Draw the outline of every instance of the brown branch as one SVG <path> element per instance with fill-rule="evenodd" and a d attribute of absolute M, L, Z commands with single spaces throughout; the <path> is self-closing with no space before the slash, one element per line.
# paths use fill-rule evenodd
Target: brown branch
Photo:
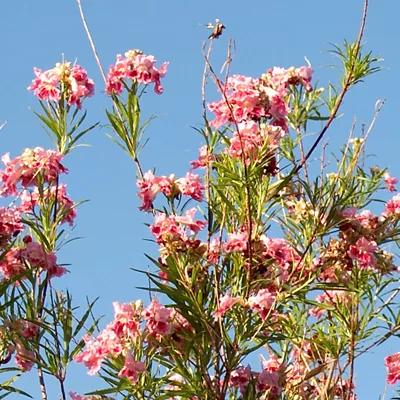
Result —
<path fill-rule="evenodd" d="M 93 39 L 86 20 L 81 3 L 81 0 L 76 0 L 80 14 L 81 20 L 88 39 L 95 59 L 99 69 L 104 82 L 106 82 L 106 78 L 104 70 L 100 61 L 100 59 Z"/>
<path fill-rule="evenodd" d="M 93 54 L 101 74 L 104 83 L 106 83 L 106 76 L 99 56 L 92 36 L 85 17 L 81 3 L 81 0 L 76 0 L 80 14 L 81 20 L 88 39 Z M 140 179 L 143 179 L 143 170 L 140 162 L 138 158 L 136 152 L 135 148 L 135 153 L 132 157 L 137 169 L 138 174 Z M 113 101 L 114 108 L 119 117 L 121 121 L 123 121 L 122 117 L 116 105 L 114 99 Z"/>
<path fill-rule="evenodd" d="M 301 170 L 305 165 L 308 159 L 309 159 L 331 125 L 333 121 L 336 117 L 341 105 L 342 105 L 344 98 L 350 87 L 353 73 L 354 72 L 355 62 L 353 62 L 350 70 L 347 75 L 341 92 L 337 99 L 328 119 L 325 125 L 322 129 L 316 140 L 300 163 L 295 167 L 290 175 L 295 174 Z M 361 44 L 362 39 L 364 34 L 367 15 L 368 9 L 369 0 L 364 0 L 364 7 L 361 20 L 361 24 L 355 46 L 354 59 L 358 59 L 357 58 L 360 52 Z"/>

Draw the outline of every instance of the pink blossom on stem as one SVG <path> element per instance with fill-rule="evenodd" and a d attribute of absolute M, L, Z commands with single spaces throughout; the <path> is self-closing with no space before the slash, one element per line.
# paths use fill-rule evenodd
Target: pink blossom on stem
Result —
<path fill-rule="evenodd" d="M 139 334 L 140 330 L 139 322 L 140 318 L 141 306 L 140 301 L 134 304 L 130 303 L 125 303 L 113 302 L 114 314 L 114 320 L 109 324 L 108 328 L 112 330 L 120 339 L 135 338 Z"/>
<path fill-rule="evenodd" d="M 385 210 L 383 214 L 383 216 L 387 217 L 388 216 L 400 216 L 400 193 L 392 197 L 392 199 L 388 200 L 386 204 L 385 205 Z"/>
<path fill-rule="evenodd" d="M 34 92 L 34 95 L 41 100 L 52 101 L 58 102 L 63 95 L 70 106 L 75 104 L 80 109 L 82 99 L 93 95 L 94 91 L 94 84 L 92 79 L 88 78 L 87 73 L 80 65 L 72 65 L 68 62 L 63 63 L 57 63 L 54 68 L 44 71 L 34 67 L 35 78 L 27 89 Z"/>
<path fill-rule="evenodd" d="M 66 272 L 65 268 L 58 265 L 55 253 L 47 253 L 39 243 L 35 242 L 27 235 L 24 239 L 24 245 L 21 247 L 14 247 L 8 251 L 0 262 L 0 271 L 5 279 L 12 279 L 16 277 L 24 278 L 27 268 L 31 268 L 40 272 L 44 271 L 48 273 L 50 277 L 61 276 Z"/>
<path fill-rule="evenodd" d="M 370 269 L 375 267 L 376 263 L 376 258 L 374 254 L 377 249 L 378 249 L 377 245 L 375 241 L 370 241 L 364 237 L 360 237 L 355 244 L 349 247 L 348 254 L 350 258 L 357 261 L 361 269 Z"/>
<path fill-rule="evenodd" d="M 33 212 L 36 205 L 41 206 L 50 203 L 54 203 L 57 195 L 57 210 L 58 214 L 63 216 L 61 222 L 65 222 L 73 226 L 73 224 L 77 214 L 75 204 L 68 196 L 66 190 L 66 184 L 61 184 L 63 185 L 51 186 L 40 191 L 36 188 L 31 192 L 26 191 L 28 190 L 23 191 L 20 197 L 21 201 L 20 209 L 25 212 Z"/>
<path fill-rule="evenodd" d="M 79 363 L 83 363 L 88 369 L 88 374 L 93 375 L 97 373 L 101 366 L 102 361 L 107 357 L 111 355 L 119 355 L 122 351 L 122 345 L 118 337 L 114 331 L 107 327 L 96 337 L 86 336 L 83 338 L 85 342 L 85 348 L 75 356 L 74 360 Z"/>
<path fill-rule="evenodd" d="M 215 157 L 211 154 L 208 151 L 207 145 L 205 145 L 199 148 L 199 156 L 197 160 L 195 160 L 191 161 L 191 167 L 194 169 L 200 168 L 204 168 L 211 164 Z"/>
<path fill-rule="evenodd" d="M 130 80 L 136 83 L 148 85 L 146 84 L 154 83 L 154 92 L 158 94 L 163 94 L 163 88 L 160 81 L 162 77 L 164 77 L 167 71 L 168 63 L 163 63 L 159 69 L 155 67 L 156 59 L 151 55 L 146 55 L 139 50 L 128 50 L 124 56 L 118 54 L 116 63 L 110 67 L 107 78 L 106 87 L 106 91 L 109 95 L 114 94 L 120 94 L 124 88 L 124 80 Z"/>
<path fill-rule="evenodd" d="M 317 296 L 315 299 L 316 302 L 322 304 L 329 306 L 336 307 L 340 305 L 347 304 L 351 302 L 351 297 L 348 291 L 340 290 L 327 290 L 322 294 Z M 328 308 L 316 306 L 309 310 L 309 314 L 317 318 L 321 318 Z"/>
<path fill-rule="evenodd" d="M 217 102 L 209 103 L 208 106 L 209 110 L 215 115 L 215 119 L 210 123 L 213 127 L 217 128 L 227 123 L 238 123 L 248 119 L 253 119 L 258 120 L 263 116 L 268 116 L 266 105 L 263 103 L 258 88 L 257 88 L 259 81 L 250 77 L 239 75 L 234 75 L 227 78 L 227 83 L 224 89 L 225 94 L 221 100 Z"/>
<path fill-rule="evenodd" d="M 19 208 L 11 207 L 0 207 L 0 243 L 6 242 L 14 236 L 23 230 L 23 226 L 21 218 L 21 211 Z"/>
<path fill-rule="evenodd" d="M 267 288 L 258 291 L 256 295 L 250 296 L 247 302 L 248 305 L 253 311 L 258 313 L 263 321 L 266 319 L 269 313 L 275 302 L 276 297 L 276 293 L 274 290 Z"/>
<path fill-rule="evenodd" d="M 18 367 L 24 371 L 28 371 L 32 369 L 33 365 L 33 362 L 35 358 L 33 351 L 26 349 L 21 343 L 17 343 L 16 346 L 16 352 L 15 361 Z"/>
<path fill-rule="evenodd" d="M 150 335 L 152 335 L 158 338 L 166 335 L 170 333 L 172 326 L 171 324 L 172 310 L 165 307 L 160 304 L 155 298 L 151 303 L 143 312 L 143 317 L 146 322 L 146 327 Z"/>
<path fill-rule="evenodd" d="M 229 381 L 229 385 L 232 387 L 239 388 L 240 391 L 243 395 L 249 382 L 251 378 L 251 371 L 250 366 L 246 366 L 248 367 L 240 367 L 231 372 L 231 373 Z"/>
<path fill-rule="evenodd" d="M 15 322 L 15 325 L 16 329 L 20 335 L 28 339 L 31 339 L 36 337 L 39 331 L 39 327 L 38 325 L 26 320 L 19 320 Z"/>
<path fill-rule="evenodd" d="M 268 361 L 263 361 L 263 370 L 258 376 L 256 384 L 256 388 L 258 392 L 268 392 L 271 399 L 277 399 L 282 391 L 282 386 L 280 382 L 280 371 L 282 367 L 281 363 L 276 356 L 272 355 Z"/>
<path fill-rule="evenodd" d="M 395 384 L 396 382 L 400 380 L 400 352 L 390 355 L 385 358 L 385 365 L 387 369 L 387 377 L 386 379 L 388 384 Z"/>
<path fill-rule="evenodd" d="M 0 194 L 4 196 L 17 194 L 17 186 L 18 182 L 24 188 L 31 186 L 38 186 L 42 183 L 54 183 L 59 175 L 68 171 L 61 163 L 62 154 L 54 150 L 45 150 L 39 147 L 32 149 L 25 149 L 21 155 L 13 159 L 10 158 L 8 153 L 2 156 L 2 161 L 5 165 L 5 169 L 0 171 L 0 179 L 3 185 Z"/>
<path fill-rule="evenodd" d="M 139 374 L 143 372 L 145 369 L 145 365 L 143 362 L 139 361 L 135 361 L 131 353 L 130 352 L 126 354 L 124 366 L 119 372 L 118 375 L 120 377 L 124 377 L 130 380 L 132 384 L 133 383 L 136 383 L 138 379 Z"/>
<path fill-rule="evenodd" d="M 228 253 L 241 252 L 243 252 L 247 250 L 248 240 L 248 233 L 245 231 L 241 231 L 237 232 L 229 233 L 225 244 L 224 245 L 224 251 Z"/>
<path fill-rule="evenodd" d="M 396 191 L 396 187 L 394 186 L 398 183 L 398 179 L 395 177 L 390 176 L 390 174 L 389 173 L 385 173 L 384 176 L 384 181 L 386 185 L 388 191 L 392 192 Z"/>
<path fill-rule="evenodd" d="M 236 304 L 240 303 L 242 299 L 239 295 L 234 297 L 229 294 L 225 294 L 219 299 L 219 303 L 217 309 L 214 313 L 214 320 L 217 320 L 222 318 L 226 312 L 227 312 Z"/>
<path fill-rule="evenodd" d="M 207 259 L 210 264 L 217 264 L 218 262 L 219 257 L 223 252 L 224 246 L 221 242 L 219 238 L 212 238 L 210 242 L 209 248 L 208 250 Z"/>
<path fill-rule="evenodd" d="M 177 180 L 176 183 L 181 193 L 185 195 L 189 196 L 198 201 L 202 201 L 203 197 L 204 186 L 203 185 L 200 176 L 188 172 L 185 177 Z"/>

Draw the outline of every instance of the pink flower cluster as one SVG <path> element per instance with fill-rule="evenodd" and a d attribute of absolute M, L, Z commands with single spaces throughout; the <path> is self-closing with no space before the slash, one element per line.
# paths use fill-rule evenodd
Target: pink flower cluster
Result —
<path fill-rule="evenodd" d="M 246 366 L 248 367 L 240 367 L 235 370 L 231 373 L 229 382 L 229 386 L 236 388 L 238 388 L 242 394 L 244 394 L 246 390 L 247 386 L 250 381 L 252 377 L 252 372 L 250 366 Z"/>
<path fill-rule="evenodd" d="M 136 83 L 147 85 L 147 84 L 154 83 L 154 91 L 158 94 L 162 94 L 163 88 L 160 81 L 162 77 L 164 77 L 167 71 L 168 63 L 163 63 L 159 69 L 155 67 L 156 59 L 151 55 L 146 55 L 139 50 L 128 50 L 124 56 L 118 54 L 116 63 L 110 67 L 107 78 L 106 85 L 106 91 L 109 95 L 114 94 L 120 94 L 123 90 L 125 86 L 124 80 L 131 80 Z"/>
<path fill-rule="evenodd" d="M 237 232 L 229 233 L 226 241 L 224 245 L 224 251 L 229 254 L 229 253 L 240 252 L 245 252 L 247 249 L 249 237 L 248 239 L 248 233 L 245 231 L 239 231 Z"/>
<path fill-rule="evenodd" d="M 326 290 L 323 294 L 319 295 L 315 298 L 315 301 L 326 306 L 336 307 L 349 304 L 351 300 L 351 296 L 348 291 L 340 290 Z M 309 314 L 316 318 L 320 318 L 324 315 L 327 310 L 327 307 L 316 306 L 309 310 Z"/>
<path fill-rule="evenodd" d="M 57 102 L 64 97 L 69 105 L 75 105 L 80 109 L 82 99 L 93 95 L 94 91 L 94 83 L 92 79 L 88 78 L 87 72 L 79 65 L 72 65 L 68 62 L 58 63 L 54 68 L 44 71 L 34 67 L 35 78 L 27 89 L 33 91 L 35 96 L 42 100 L 53 101 Z"/>
<path fill-rule="evenodd" d="M 400 380 L 400 352 L 390 355 L 385 358 L 385 365 L 387 369 L 387 382 L 390 384 L 394 384 L 398 381 Z"/>
<path fill-rule="evenodd" d="M 282 374 L 281 372 L 282 368 L 282 361 L 278 360 L 276 356 L 272 355 L 268 360 L 263 362 L 263 369 L 258 376 L 256 386 L 258 392 L 268 392 L 269 398 L 274 399 L 278 399 L 282 391 L 282 385 L 280 381 Z"/>
<path fill-rule="evenodd" d="M 388 201 L 387 202 L 385 206 L 384 216 L 395 216 L 400 217 L 400 194 L 398 194 L 394 196 Z"/>
<path fill-rule="evenodd" d="M 350 258 L 358 262 L 359 267 L 362 269 L 370 269 L 374 268 L 376 264 L 376 260 L 375 253 L 378 249 L 377 245 L 375 241 L 370 241 L 364 237 L 360 237 L 355 244 L 349 247 L 348 254 Z"/>
<path fill-rule="evenodd" d="M 258 293 L 254 295 L 249 297 L 247 303 L 253 311 L 258 313 L 262 321 L 265 321 L 274 305 L 276 298 L 276 293 L 273 289 L 269 288 L 265 288 L 258 291 Z"/>
<path fill-rule="evenodd" d="M 143 179 L 138 180 L 137 184 L 139 191 L 138 195 L 142 202 L 139 210 L 148 211 L 153 207 L 153 202 L 158 194 L 162 193 L 167 197 L 171 199 L 179 195 L 186 195 L 197 201 L 202 201 L 204 188 L 201 179 L 198 175 L 188 172 L 184 178 L 175 179 L 174 175 L 156 177 L 150 170 L 144 174 Z"/>
<path fill-rule="evenodd" d="M 56 254 L 52 253 L 47 253 L 44 249 L 41 244 L 32 241 L 31 236 L 25 236 L 23 247 L 14 247 L 9 250 L 0 261 L 0 271 L 5 279 L 23 278 L 28 269 L 41 272 L 43 271 L 48 273 L 49 277 L 60 277 L 66 272 L 65 268 L 57 264 Z"/>
<path fill-rule="evenodd" d="M 144 310 L 143 315 L 144 319 L 146 322 L 146 327 L 150 335 L 154 336 L 157 338 L 163 337 L 171 333 L 172 327 L 172 318 L 173 314 L 172 309 L 167 308 L 159 303 L 158 300 L 153 300 L 149 306 Z"/>
<path fill-rule="evenodd" d="M 43 183 L 55 183 L 59 174 L 67 172 L 67 169 L 61 164 L 62 158 L 62 154 L 54 150 L 45 150 L 39 147 L 32 149 L 25 149 L 21 155 L 13 159 L 10 158 L 8 153 L 2 156 L 2 161 L 5 166 L 4 170 L 0 171 L 0 179 L 3 185 L 1 189 L 0 194 L 4 196 L 17 194 L 17 186 L 18 182 L 24 188 L 32 186 L 38 186 Z"/>
<path fill-rule="evenodd" d="M 263 73 L 262 78 L 264 85 L 265 85 L 278 92 L 280 96 L 287 96 L 289 85 L 302 85 L 306 91 L 311 91 L 312 87 L 311 83 L 313 71 L 310 66 L 304 66 L 297 68 L 291 67 L 287 69 L 279 67 L 274 67 L 270 69 L 264 74 Z"/>
<path fill-rule="evenodd" d="M 100 369 L 102 361 L 107 357 L 114 357 L 127 352 L 126 345 L 140 333 L 141 306 L 137 304 L 121 304 L 117 302 L 113 303 L 114 309 L 114 320 L 95 338 L 88 336 L 84 336 L 85 344 L 85 349 L 75 357 L 75 361 L 84 364 L 88 369 L 89 375 L 94 375 Z M 128 375 L 128 370 L 131 370 L 132 366 L 140 366 L 132 363 L 131 355 L 126 355 L 128 359 L 123 369 L 124 376 L 129 375 L 132 379 L 134 375 L 131 371 Z"/>
<path fill-rule="evenodd" d="M 33 212 L 36 205 L 37 206 L 42 206 L 46 204 L 53 204 L 57 201 L 57 209 L 59 214 L 62 215 L 62 221 L 72 225 L 77 214 L 74 202 L 68 197 L 66 190 L 66 184 L 48 187 L 43 190 L 38 190 L 36 187 L 33 192 L 23 191 L 20 197 L 21 201 L 20 210 L 26 212 Z"/>
<path fill-rule="evenodd" d="M 259 122 L 252 121 L 243 121 L 238 124 L 238 131 L 234 132 L 233 136 L 230 140 L 230 145 L 227 152 L 231 157 L 241 159 L 244 155 L 244 159 L 248 162 L 256 159 L 261 148 L 267 144 L 270 151 L 276 149 L 279 142 L 286 134 L 285 130 L 279 126 L 265 125 L 260 126 Z"/>
<path fill-rule="evenodd" d="M 219 300 L 219 304 L 216 311 L 215 311 L 213 315 L 215 320 L 221 319 L 225 314 L 227 312 L 235 305 L 242 302 L 242 300 L 240 296 L 236 296 L 234 297 L 229 294 L 224 294 Z"/>
<path fill-rule="evenodd" d="M 15 362 L 20 369 L 24 371 L 28 371 L 32 369 L 34 363 L 35 357 L 35 356 L 34 352 L 28 349 L 21 344 L 23 343 L 17 342 L 15 347 L 16 353 L 15 358 Z"/>
<path fill-rule="evenodd" d="M 191 161 L 191 167 L 194 169 L 200 168 L 204 168 L 211 164 L 215 157 L 211 154 L 210 154 L 206 145 L 200 147 L 198 159 Z"/>
<path fill-rule="evenodd" d="M 232 387 L 239 388 L 240 392 L 244 394 L 248 385 L 250 380 L 254 379 L 256 384 L 256 389 L 258 393 L 263 393 L 267 395 L 266 399 L 277 400 L 282 391 L 283 370 L 282 363 L 276 356 L 272 355 L 268 360 L 264 360 L 262 364 L 262 372 L 252 372 L 249 366 L 245 367 L 239 367 L 231 373 L 229 384 Z"/>
<path fill-rule="evenodd" d="M 385 173 L 384 176 L 384 181 L 388 190 L 391 192 L 397 191 L 395 186 L 398 182 L 398 179 L 395 177 L 390 176 L 390 174 L 389 173 Z"/>
<path fill-rule="evenodd" d="M 289 86 L 301 84 L 308 90 L 312 89 L 311 85 L 312 69 L 308 67 L 282 69 L 284 68 L 273 68 L 257 79 L 240 75 L 235 75 L 228 78 L 224 90 L 223 97 L 220 101 L 211 103 L 208 106 L 210 111 L 214 113 L 215 117 L 211 125 L 217 128 L 228 123 L 233 123 L 237 124 L 246 120 L 260 121 L 262 118 L 267 119 L 271 119 L 272 125 L 280 126 L 287 131 L 287 126 L 286 117 L 289 111 L 286 98 Z"/>
<path fill-rule="evenodd" d="M 21 211 L 19 208 L 11 207 L 0 207 L 0 245 L 8 242 L 11 238 L 19 233 L 23 230 L 23 226 L 21 218 Z"/>
<path fill-rule="evenodd" d="M 136 383 L 138 379 L 140 374 L 145 371 L 146 367 L 144 363 L 141 361 L 136 361 L 131 353 L 128 352 L 125 358 L 125 362 L 123 368 L 119 371 L 118 376 L 121 377 L 127 378 L 131 383 Z"/>
<path fill-rule="evenodd" d="M 151 232 L 155 238 L 157 243 L 161 245 L 160 251 L 163 260 L 173 251 L 181 251 L 185 249 L 197 247 L 200 245 L 200 240 L 193 240 L 193 236 L 206 226 L 206 222 L 201 220 L 194 219 L 196 208 L 188 209 L 185 214 L 180 216 L 176 215 L 168 215 L 164 213 L 157 213 L 154 219 L 154 223 L 150 227 Z"/>
<path fill-rule="evenodd" d="M 249 119 L 260 120 L 260 117 L 268 117 L 268 102 L 261 98 L 260 92 L 258 88 L 260 80 L 241 75 L 233 75 L 227 79 L 226 85 L 224 88 L 224 96 L 220 101 L 211 103 L 208 106 L 209 110 L 215 114 L 215 118 L 212 122 L 212 126 L 217 128 L 227 123 L 238 123 Z"/>

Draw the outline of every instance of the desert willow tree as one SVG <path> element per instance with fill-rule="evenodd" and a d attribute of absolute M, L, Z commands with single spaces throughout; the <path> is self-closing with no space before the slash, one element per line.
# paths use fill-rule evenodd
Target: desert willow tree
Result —
<path fill-rule="evenodd" d="M 323 137 L 335 121 L 348 91 L 378 69 L 375 57 L 361 49 L 369 1 L 365 1 L 357 40 L 333 48 L 344 69 L 339 85 L 328 84 L 327 91 L 313 85 L 311 66 L 268 69 L 258 77 L 238 75 L 219 77 L 210 61 L 213 42 L 224 32 L 221 20 L 209 26 L 213 30 L 204 48 L 203 125 L 198 129 L 205 141 L 186 176 L 160 175 L 144 170 L 140 159 L 145 126 L 140 107 L 142 97 L 150 86 L 162 95 L 162 79 L 167 72 L 167 62 L 158 67 L 155 58 L 135 49 L 118 56 L 106 75 L 103 70 L 79 0 L 77 0 L 83 23 L 112 104 L 105 114 L 118 143 L 136 165 L 140 210 L 150 215 L 149 231 L 160 250 L 155 256 L 147 255 L 154 269 L 142 271 L 150 280 L 151 302 L 114 303 L 115 317 L 103 330 L 96 332 L 97 320 L 90 326 L 92 303 L 79 319 L 70 296 L 54 290 L 51 279 L 64 274 L 66 268 L 58 264 L 55 253 L 66 240 L 64 223 L 74 221 L 76 205 L 68 198 L 59 176 L 67 171 L 62 161 L 89 129 L 81 128 L 86 114 L 81 112 L 81 100 L 93 94 L 93 83 L 81 67 L 64 62 L 47 71 L 36 70 L 31 89 L 41 102 L 40 118 L 55 139 L 56 150 L 30 149 L 17 158 L 2 157 L 6 168 L 0 172 L 2 196 L 15 196 L 12 205 L 1 210 L 1 308 L 2 372 L 20 374 L 36 368 L 43 400 L 50 398 L 47 388 L 48 377 L 58 381 L 61 399 L 67 399 L 66 372 L 71 359 L 83 364 L 104 383 L 104 388 L 84 395 L 69 392 L 72 400 L 119 399 L 272 400 L 356 399 L 355 370 L 357 358 L 399 333 L 400 315 L 396 306 L 398 273 L 388 246 L 399 243 L 400 194 L 381 202 L 382 190 L 394 192 L 397 181 L 384 169 L 370 168 L 364 163 L 365 141 L 372 126 L 359 137 L 351 137 L 338 153 L 336 164 L 318 170 L 312 161 Z M 400 380 L 400 353 L 386 357 L 389 384 Z M 221 99 L 206 104 L 206 80 L 215 83 Z M 2 397 L 13 391 L 28 396 L 14 385 L 14 376 L 0 385 Z M 303 138 L 317 126 L 321 129 L 310 146 Z M 14 357 L 17 367 L 7 365 Z"/>
<path fill-rule="evenodd" d="M 240 75 L 218 77 L 210 61 L 212 42 L 222 34 L 223 24 L 217 20 L 204 51 L 205 65 L 203 92 L 208 77 L 215 83 L 222 98 L 207 105 L 211 118 L 204 107 L 204 126 L 198 129 L 204 139 L 198 159 L 192 162 L 190 171 L 182 179 L 171 175 L 156 176 L 152 170 L 143 173 L 138 157 L 143 129 L 139 105 L 146 86 L 153 82 L 156 94 L 161 92 L 160 80 L 166 72 L 166 64 L 156 68 L 154 58 L 133 49 L 120 56 L 104 78 L 113 106 L 106 115 L 123 148 L 138 165 L 138 193 L 141 200 L 140 210 L 151 213 L 150 233 L 159 247 L 159 256 L 147 256 L 154 265 L 154 273 L 144 272 L 152 284 L 153 299 L 148 306 L 139 301 L 128 304 L 115 304 L 115 318 L 97 337 L 86 338 L 86 347 L 76 358 L 105 381 L 107 388 L 88 394 L 93 398 L 109 395 L 135 399 L 355 399 L 354 371 L 356 358 L 396 334 L 399 324 L 399 313 L 395 305 L 397 272 L 386 244 L 397 243 L 400 199 L 397 195 L 379 207 L 378 216 L 368 210 L 384 185 L 393 192 L 397 181 L 380 168 L 367 169 L 363 160 L 366 137 L 351 137 L 339 153 L 336 169 L 329 173 L 323 168 L 317 173 L 309 161 L 336 117 L 348 91 L 378 69 L 376 58 L 361 49 L 368 5 L 366 0 L 357 39 L 334 49 L 344 69 L 339 86 L 329 85 L 327 90 L 312 86 L 312 67 L 272 68 L 256 78 Z M 322 129 L 308 150 L 303 143 L 303 138 L 316 120 Z M 397 381 L 397 361 L 395 355 L 385 360 L 389 369 L 388 382 Z M 78 1 L 86 31 L 95 54 L 96 50 Z M 261 366 L 253 361 L 261 354 Z"/>

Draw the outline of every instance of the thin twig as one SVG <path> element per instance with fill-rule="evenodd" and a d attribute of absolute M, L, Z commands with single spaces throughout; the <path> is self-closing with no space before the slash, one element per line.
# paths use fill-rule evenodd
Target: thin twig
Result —
<path fill-rule="evenodd" d="M 99 69 L 104 82 L 106 82 L 106 78 L 104 70 L 100 61 L 100 59 L 93 39 L 87 23 L 86 20 L 80 0 L 76 0 L 80 14 L 80 15 L 84 29 L 88 38 L 92 51 Z"/>
<path fill-rule="evenodd" d="M 343 102 L 344 98 L 350 87 L 353 73 L 355 65 L 355 61 L 351 65 L 350 70 L 347 75 L 341 92 L 337 99 L 328 119 L 317 138 L 305 156 L 302 160 L 294 169 L 292 173 L 295 174 L 301 169 L 302 169 L 322 139 L 329 128 L 333 121 L 336 117 L 339 109 Z M 359 31 L 355 46 L 354 59 L 356 60 L 360 52 L 361 44 L 362 39 L 364 34 L 369 0 L 364 0 L 364 7 L 361 21 L 361 25 Z"/>

